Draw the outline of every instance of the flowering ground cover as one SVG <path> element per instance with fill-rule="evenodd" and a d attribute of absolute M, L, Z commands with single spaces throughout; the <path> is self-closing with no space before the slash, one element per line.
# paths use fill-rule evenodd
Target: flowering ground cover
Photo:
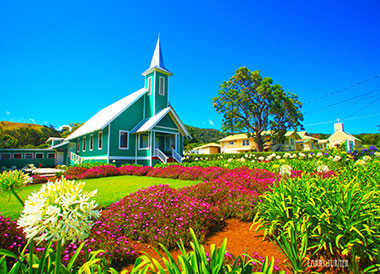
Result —
<path fill-rule="evenodd" d="M 118 176 L 116 180 L 115 177 L 108 177 L 92 179 L 85 179 L 86 184 L 84 189 L 90 192 L 97 189 L 98 191 L 95 199 L 101 208 L 104 208 L 121 199 L 130 193 L 137 191 L 142 188 L 148 187 L 153 185 L 168 184 L 173 188 L 179 188 L 190 185 L 199 183 L 199 181 L 171 180 L 160 178 L 154 178 L 142 176 Z M 13 220 L 16 220 L 20 215 L 23 208 L 17 200 L 12 196 L 7 195 L 5 196 L 0 196 L 0 211 L 3 216 L 9 217 Z M 24 200 L 33 192 L 38 191 L 41 187 L 41 185 L 27 185 L 18 191 L 18 195 Z"/>
<path fill-rule="evenodd" d="M 166 185 L 158 185 L 144 188 L 130 194 L 124 193 L 103 209 L 85 241 L 83 248 L 74 242 L 63 247 L 62 254 L 64 262 L 68 262 L 76 251 L 81 250 L 79 260 L 86 260 L 85 251 L 103 250 L 97 255 L 104 261 L 118 269 L 137 258 L 136 243 L 144 243 L 157 247 L 161 244 L 171 250 L 181 238 L 185 246 L 189 246 L 190 236 L 188 232 L 191 227 L 202 244 L 208 235 L 223 228 L 227 218 L 235 218 L 246 221 L 256 220 L 259 230 L 276 242 L 288 260 L 289 267 L 295 271 L 308 271 L 308 258 L 330 260 L 336 259 L 353 261 L 351 268 L 338 270 L 342 272 L 372 271 L 379 265 L 380 205 L 379 183 L 380 179 L 380 163 L 377 153 L 352 160 L 349 155 L 322 155 L 295 157 L 294 155 L 278 157 L 274 155 L 269 159 L 249 161 L 250 156 L 237 159 L 222 159 L 210 161 L 199 161 L 203 166 L 168 165 L 153 168 L 149 167 L 127 166 L 119 168 L 112 166 L 100 166 L 74 170 L 73 174 L 82 178 L 89 176 L 110 176 L 106 178 L 88 179 L 87 186 L 95 187 L 97 181 L 108 181 L 99 192 L 109 193 L 114 188 L 118 192 L 122 191 L 123 184 L 117 183 L 125 178 L 131 178 L 135 188 L 141 188 L 141 184 L 135 183 L 140 179 L 149 181 L 162 180 L 169 182 L 182 178 L 187 180 L 182 182 L 182 187 L 188 183 L 192 185 L 177 190 Z M 249 168 L 250 163 L 267 166 L 269 170 Z M 120 174 L 133 174 L 141 176 L 120 176 Z M 202 180 L 203 182 L 194 184 L 192 180 Z M 221 166 L 210 166 L 218 162 Z"/>

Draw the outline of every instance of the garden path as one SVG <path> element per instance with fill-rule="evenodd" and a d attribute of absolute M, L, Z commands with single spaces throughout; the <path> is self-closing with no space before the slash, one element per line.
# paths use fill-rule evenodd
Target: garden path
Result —
<path fill-rule="evenodd" d="M 284 270 L 288 273 L 292 272 L 284 266 L 285 258 L 281 253 L 274 245 L 273 243 L 268 240 L 263 240 L 263 232 L 256 232 L 254 228 L 250 231 L 251 222 L 245 222 L 235 219 L 226 220 L 226 227 L 222 230 L 210 236 L 204 245 L 206 252 L 209 252 L 211 244 L 216 244 L 217 247 L 220 247 L 224 239 L 227 238 L 227 252 L 236 256 L 243 254 L 261 256 L 264 260 L 265 256 L 271 257 L 273 256 L 275 260 L 275 264 L 280 270 Z M 146 244 L 136 243 L 136 250 L 145 252 L 152 257 L 162 262 L 157 254 L 151 246 Z M 175 258 L 182 253 L 178 250 L 170 251 L 174 258 Z M 125 269 L 131 270 L 132 264 Z"/>

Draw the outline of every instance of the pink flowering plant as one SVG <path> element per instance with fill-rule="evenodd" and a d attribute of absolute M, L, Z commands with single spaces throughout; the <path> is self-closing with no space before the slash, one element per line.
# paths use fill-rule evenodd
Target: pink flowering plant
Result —
<path fill-rule="evenodd" d="M 178 240 L 181 239 L 187 244 L 191 238 L 188 232 L 190 227 L 199 235 L 201 241 L 204 241 L 206 236 L 211 232 L 215 231 L 224 226 L 224 219 L 219 210 L 209 204 L 183 194 L 178 190 L 170 188 L 168 185 L 159 185 L 143 189 L 129 195 L 117 202 L 111 205 L 108 209 L 103 211 L 102 215 L 106 223 L 115 229 L 122 232 L 131 239 L 158 246 L 159 243 L 163 244 L 169 248 L 174 248 Z"/>

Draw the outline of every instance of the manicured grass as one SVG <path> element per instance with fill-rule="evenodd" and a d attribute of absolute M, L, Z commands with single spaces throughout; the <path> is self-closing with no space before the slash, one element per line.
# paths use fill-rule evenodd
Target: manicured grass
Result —
<path fill-rule="evenodd" d="M 86 182 L 85 190 L 89 191 L 98 190 L 96 200 L 100 207 L 105 207 L 119 200 L 127 195 L 140 189 L 154 185 L 167 184 L 174 188 L 179 188 L 199 183 L 200 182 L 195 181 L 171 179 L 140 176 L 130 176 L 119 176 L 82 180 Z M 11 217 L 14 221 L 19 217 L 22 210 L 23 209 L 20 203 L 16 200 L 14 196 L 8 197 L 0 197 L 0 215 L 7 217 Z M 33 185 L 26 187 L 19 192 L 20 197 L 25 201 L 29 194 L 40 189 L 42 185 Z"/>

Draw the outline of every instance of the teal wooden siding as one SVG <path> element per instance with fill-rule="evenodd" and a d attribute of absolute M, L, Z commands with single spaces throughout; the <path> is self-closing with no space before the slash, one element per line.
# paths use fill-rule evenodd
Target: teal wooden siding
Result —
<path fill-rule="evenodd" d="M 108 153 L 108 135 L 109 137 L 108 128 L 110 126 L 106 126 L 103 130 L 93 132 L 80 137 L 70 141 L 70 146 L 68 150 L 67 158 L 68 156 L 68 161 L 72 166 L 75 162 L 70 158 L 70 151 L 80 156 L 83 162 L 95 161 L 98 162 L 98 161 L 107 163 Z M 102 146 L 99 150 L 99 132 L 102 132 Z M 91 134 L 93 137 L 93 148 L 91 151 L 90 149 Z M 86 148 L 83 152 L 83 146 L 84 138 L 85 136 Z M 79 143 L 79 153 L 77 149 L 78 141 Z"/>
<path fill-rule="evenodd" d="M 155 114 L 156 114 L 162 109 L 168 107 L 168 76 L 157 71 L 155 76 L 156 78 L 154 82 L 155 86 Z M 165 84 L 164 95 L 160 95 L 159 91 L 160 89 L 160 85 L 159 87 L 160 81 L 160 77 L 163 77 L 164 79 Z"/>
<path fill-rule="evenodd" d="M 148 91 L 144 96 L 143 95 L 145 102 L 145 118 L 148 118 L 153 116 L 154 110 L 153 111 L 154 103 L 154 92 L 155 72 L 151 72 L 153 73 L 148 74 L 145 79 L 145 88 L 148 88 L 148 82 L 150 77 L 152 77 L 152 91 L 150 96 L 149 93 Z"/>
<path fill-rule="evenodd" d="M 9 168 L 13 166 L 17 168 L 22 168 L 28 165 L 28 164 L 32 164 L 36 167 L 54 167 L 55 163 L 56 151 L 51 149 L 0 149 L 0 167 L 4 167 Z M 22 159 L 15 159 L 14 154 L 21 154 Z M 36 154 L 40 154 L 44 155 L 42 159 L 36 158 Z M 26 154 L 33 155 L 31 159 L 26 159 Z M 48 154 L 54 154 L 54 158 L 48 158 Z M 10 159 L 4 159 L 7 154 L 10 154 Z"/>
<path fill-rule="evenodd" d="M 144 97 L 139 99 L 113 121 L 111 122 L 110 129 L 110 149 L 109 156 L 114 157 L 135 157 L 135 150 L 136 140 L 135 135 L 130 133 L 130 132 L 143 118 Z M 128 141 L 128 149 L 119 149 L 119 136 L 120 130 L 127 131 L 129 132 Z"/>
<path fill-rule="evenodd" d="M 160 128 L 160 127 L 168 129 L 174 129 L 177 133 L 178 131 L 177 127 L 175 123 L 169 114 L 166 115 L 166 116 L 161 119 L 161 121 L 154 127 Z"/>

